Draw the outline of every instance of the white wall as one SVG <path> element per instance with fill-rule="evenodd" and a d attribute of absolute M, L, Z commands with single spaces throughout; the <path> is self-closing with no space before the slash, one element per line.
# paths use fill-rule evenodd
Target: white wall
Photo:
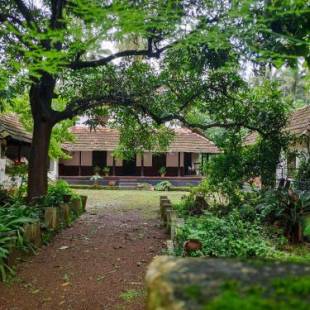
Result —
<path fill-rule="evenodd" d="M 0 157 L 0 184 L 2 184 L 5 180 L 5 173 L 6 159 L 2 158 L 2 160 Z"/>
<path fill-rule="evenodd" d="M 92 163 L 92 152 L 90 151 L 83 151 L 81 155 L 81 160 L 82 166 L 93 166 Z"/>
<path fill-rule="evenodd" d="M 152 154 L 151 152 L 148 152 L 144 153 L 144 167 L 152 167 Z"/>
<path fill-rule="evenodd" d="M 53 180 L 56 180 L 57 179 L 59 175 L 59 171 L 58 167 L 59 167 L 58 163 L 59 163 L 58 159 L 50 159 L 50 164 L 48 173 L 48 177 Z"/>
<path fill-rule="evenodd" d="M 111 151 L 107 151 L 107 166 L 108 166 L 112 167 L 113 165 L 113 152 Z M 121 159 L 115 158 L 115 166 L 117 167 L 121 167 L 123 164 L 123 160 Z"/>
<path fill-rule="evenodd" d="M 166 166 L 169 167 L 178 167 L 178 152 L 169 152 L 168 154 L 167 152 L 166 162 Z M 180 167 L 184 167 L 184 154 L 182 151 L 180 154 Z"/>
<path fill-rule="evenodd" d="M 62 160 L 61 159 L 60 163 L 65 165 L 66 166 L 79 166 L 80 164 L 80 152 L 72 152 L 69 154 L 71 157 L 70 159 Z"/>

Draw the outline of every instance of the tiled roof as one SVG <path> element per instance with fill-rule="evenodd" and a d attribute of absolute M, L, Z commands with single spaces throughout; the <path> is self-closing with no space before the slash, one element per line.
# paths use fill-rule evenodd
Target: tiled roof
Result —
<path fill-rule="evenodd" d="M 294 112 L 291 116 L 289 120 L 288 125 L 286 128 L 291 134 L 300 135 L 310 133 L 310 106 L 306 106 L 304 107 L 299 109 Z"/>
<path fill-rule="evenodd" d="M 119 130 L 105 127 L 99 127 L 94 131 L 90 131 L 89 127 L 81 126 L 76 126 L 70 129 L 75 137 L 75 141 L 72 143 L 67 143 L 63 144 L 63 148 L 69 151 L 89 151 L 100 150 L 111 151 L 115 150 L 119 142 Z M 182 152 L 205 153 L 218 153 L 220 152 L 216 145 L 205 137 L 188 129 L 183 128 L 174 129 L 175 135 L 174 139 L 170 145 L 168 151 L 173 152 Z"/>
<path fill-rule="evenodd" d="M 310 133 L 310 106 L 305 106 L 305 107 L 298 109 L 292 113 L 290 117 L 289 118 L 287 128 L 286 126 L 285 131 L 287 131 L 291 134 L 298 136 L 305 135 L 309 135 Z M 254 131 L 250 133 L 245 137 L 243 145 L 251 145 L 255 143 L 258 137 L 258 133 Z"/>
<path fill-rule="evenodd" d="M 256 141 L 258 137 L 258 133 L 254 131 L 250 133 L 245 137 L 245 138 L 242 145 L 247 146 L 255 144 Z"/>
<path fill-rule="evenodd" d="M 4 137 L 9 136 L 16 140 L 25 142 L 30 143 L 31 143 L 32 139 L 32 135 L 28 132 L 26 130 L 20 121 L 18 116 L 14 113 L 6 113 L 4 114 L 0 114 L 0 136 Z"/>

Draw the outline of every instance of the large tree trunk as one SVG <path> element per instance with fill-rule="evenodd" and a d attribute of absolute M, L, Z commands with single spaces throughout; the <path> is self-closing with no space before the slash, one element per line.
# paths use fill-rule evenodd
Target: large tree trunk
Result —
<path fill-rule="evenodd" d="M 53 118 L 52 101 L 56 81 L 54 77 L 47 73 L 42 72 L 41 78 L 33 83 L 30 89 L 29 96 L 33 120 L 33 134 L 32 143 L 29 161 L 28 178 L 28 199 L 31 201 L 44 195 L 47 193 L 48 183 L 48 167 L 49 163 L 48 152 L 52 129 L 56 122 Z"/>
<path fill-rule="evenodd" d="M 28 181 L 28 199 L 31 201 L 46 194 L 48 186 L 48 171 L 49 161 L 48 154 L 49 146 L 51 135 L 53 125 L 50 123 L 39 118 L 35 118 L 34 121 L 33 137 L 31 149 L 29 162 Z"/>

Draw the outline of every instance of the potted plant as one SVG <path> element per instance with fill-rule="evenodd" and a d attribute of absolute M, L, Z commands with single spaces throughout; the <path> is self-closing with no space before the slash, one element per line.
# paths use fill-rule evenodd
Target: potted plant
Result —
<path fill-rule="evenodd" d="M 99 185 L 99 181 L 103 178 L 97 173 L 91 177 L 90 180 L 94 182 L 93 184 L 96 189 Z"/>
<path fill-rule="evenodd" d="M 110 168 L 108 167 L 104 167 L 102 170 L 102 171 L 104 175 L 105 176 L 109 176 L 110 170 Z"/>
<path fill-rule="evenodd" d="M 99 166 L 96 166 L 92 169 L 94 170 L 94 174 L 96 175 L 100 175 L 101 169 Z"/>
<path fill-rule="evenodd" d="M 166 169 L 167 168 L 163 166 L 163 167 L 160 168 L 159 171 L 160 176 L 163 177 L 165 176 L 167 171 Z"/>

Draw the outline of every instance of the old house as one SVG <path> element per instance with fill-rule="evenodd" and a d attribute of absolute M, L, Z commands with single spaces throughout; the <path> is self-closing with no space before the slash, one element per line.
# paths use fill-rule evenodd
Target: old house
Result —
<path fill-rule="evenodd" d="M 277 171 L 277 179 L 287 178 L 290 179 L 294 179 L 294 176 L 303 158 L 307 158 L 310 154 L 310 106 L 306 106 L 301 108 L 294 111 L 289 118 L 287 126 L 284 130 L 293 136 L 289 146 L 288 152 L 282 154 L 278 164 Z M 244 141 L 244 145 L 250 145 L 254 144 L 257 140 L 259 136 L 257 132 L 252 132 L 248 135 L 247 135 Z"/>
<path fill-rule="evenodd" d="M 119 133 L 117 129 L 102 127 L 98 128 L 94 131 L 90 131 L 89 127 L 81 126 L 76 126 L 72 128 L 72 132 L 75 138 L 73 143 L 66 143 L 62 147 L 70 153 L 72 159 L 59 161 L 59 176 L 70 181 L 82 182 L 82 180 L 89 180 L 89 177 L 94 174 L 96 168 L 105 169 L 108 176 L 104 179 L 130 179 L 142 180 L 146 182 L 150 182 L 160 178 L 168 178 L 171 180 L 183 180 L 183 184 L 186 184 L 186 179 L 189 183 L 193 180 L 200 180 L 200 164 L 210 156 L 219 153 L 219 150 L 214 143 L 201 134 L 192 131 L 186 128 L 176 128 L 174 138 L 167 151 L 155 154 L 147 150 L 142 154 L 138 154 L 133 158 L 129 160 L 123 160 L 114 157 L 113 153 L 119 143 Z M 165 173 L 164 177 L 161 173 L 163 166 Z"/>

